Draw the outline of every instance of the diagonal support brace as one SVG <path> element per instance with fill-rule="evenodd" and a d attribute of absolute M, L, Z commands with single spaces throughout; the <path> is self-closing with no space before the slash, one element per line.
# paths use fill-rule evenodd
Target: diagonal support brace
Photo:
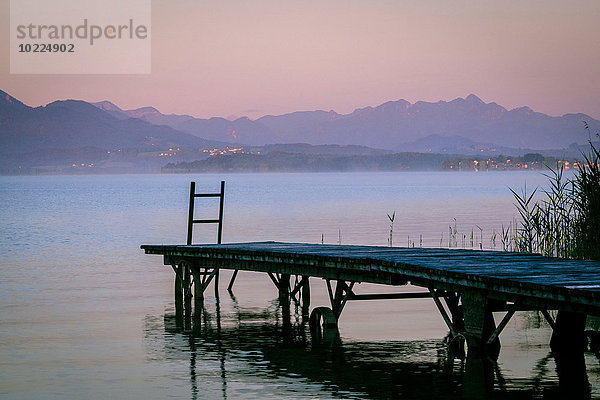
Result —
<path fill-rule="evenodd" d="M 449 316 L 442 304 L 437 294 L 433 288 L 429 287 L 429 291 L 437 307 L 449 330 L 453 337 L 457 336 L 458 334 L 455 329 Z"/>
<path fill-rule="evenodd" d="M 505 315 L 502 320 L 498 326 L 490 336 L 486 342 L 487 346 L 491 345 L 497 338 L 506 326 L 514 314 L 517 308 L 517 303 L 513 303 L 510 307 L 508 311 Z"/>

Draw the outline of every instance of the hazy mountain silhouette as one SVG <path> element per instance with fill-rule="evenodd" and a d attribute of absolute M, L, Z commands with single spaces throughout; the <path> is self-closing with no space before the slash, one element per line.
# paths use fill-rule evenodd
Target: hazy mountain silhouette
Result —
<path fill-rule="evenodd" d="M 114 114 L 102 110 L 86 102 L 74 100 L 56 101 L 45 106 L 33 108 L 26 105 L 0 90 L 0 153 L 8 154 L 28 153 L 50 149 L 61 150 L 92 147 L 106 150 L 132 148 L 149 151 L 153 150 L 157 151 L 172 146 L 191 146 L 195 147 L 210 146 L 216 144 L 185 132 L 180 132 L 168 126 L 159 126 L 140 119 L 130 118 L 115 118 Z"/>
<path fill-rule="evenodd" d="M 175 129 L 208 139 L 234 143 L 257 145 L 281 143 L 293 143 L 357 145 L 404 151 L 431 151 L 428 138 L 436 138 L 454 145 L 457 149 L 475 147 L 493 147 L 547 149 L 565 148 L 574 143 L 583 144 L 588 140 L 588 133 L 583 128 L 583 121 L 588 122 L 592 132 L 600 131 L 600 122 L 584 114 L 567 114 L 560 117 L 553 117 L 524 107 L 508 110 L 494 102 L 486 103 L 473 94 L 463 98 L 458 98 L 449 102 L 441 101 L 434 103 L 420 101 L 412 104 L 405 100 L 391 101 L 375 107 L 365 107 L 348 114 L 339 114 L 333 111 L 302 111 L 276 116 L 268 115 L 253 121 L 245 117 L 231 121 L 221 118 L 200 119 L 185 115 L 166 115 L 151 107 L 146 107 L 135 110 L 122 110 L 108 102 L 95 103 L 97 106 L 116 116 L 137 118 L 159 125 L 167 125 Z"/>
<path fill-rule="evenodd" d="M 250 120 L 245 116 L 232 121 L 219 117 L 214 117 L 207 119 L 194 118 L 188 115 L 163 114 L 153 107 L 144 107 L 133 110 L 123 110 L 107 100 L 92 104 L 120 119 L 129 118 L 137 118 L 158 125 L 165 125 L 177 130 L 212 140 L 231 143 L 242 143 L 252 145 L 260 145 L 270 143 L 289 143 L 282 135 L 276 133 L 260 123 Z M 240 135 L 245 138 L 243 142 Z"/>
<path fill-rule="evenodd" d="M 339 114 L 333 111 L 304 111 L 275 116 L 268 115 L 253 121 L 245 117 L 230 120 L 218 117 L 202 119 L 186 115 L 166 115 L 151 106 L 127 111 L 108 101 L 93 104 L 76 100 L 56 101 L 41 107 L 30 107 L 0 90 L 0 166 L 14 172 L 15 168 L 58 165 L 78 167 L 92 163 L 99 168 L 120 168 L 127 163 L 130 172 L 139 167 L 152 168 L 168 162 L 180 162 L 206 159 L 211 153 L 208 149 L 216 148 L 224 149 L 227 144 L 249 144 L 242 151 L 261 154 L 279 153 L 278 163 L 287 155 L 380 157 L 395 152 L 482 155 L 507 154 L 515 155 L 537 152 L 553 156 L 572 155 L 579 148 L 576 144 L 586 144 L 590 133 L 600 131 L 600 122 L 584 114 L 568 114 L 561 117 L 553 117 L 533 111 L 526 107 L 508 110 L 495 103 L 485 103 L 474 95 L 449 101 L 410 103 L 404 100 L 390 101 L 375 107 L 365 107 L 348 114 Z M 583 120 L 589 124 L 590 132 L 583 129 Z"/>
<path fill-rule="evenodd" d="M 105 149 L 129 148 L 156 149 L 178 146 L 207 147 L 235 143 L 254 145 L 306 143 L 314 145 L 330 144 L 367 146 L 372 148 L 406 151 L 461 153 L 467 154 L 496 147 L 510 149 L 526 148 L 539 150 L 565 148 L 574 143 L 585 144 L 590 134 L 583 129 L 583 121 L 588 122 L 591 132 L 600 131 L 600 122 L 584 114 L 567 114 L 561 117 L 554 117 L 535 112 L 526 107 L 509 110 L 495 103 L 485 103 L 474 95 L 449 101 L 410 103 L 404 100 L 392 101 L 373 107 L 365 107 L 348 114 L 339 114 L 333 111 L 304 111 L 275 116 L 265 116 L 253 121 L 244 117 L 232 121 L 217 117 L 206 119 L 195 118 L 188 115 L 164 115 L 151 106 L 133 110 L 123 110 L 108 101 L 93 104 L 76 100 L 56 101 L 42 107 L 30 107 L 0 90 L 0 153 L 9 154 L 31 152 L 47 149 L 68 149 L 90 147 Z"/>

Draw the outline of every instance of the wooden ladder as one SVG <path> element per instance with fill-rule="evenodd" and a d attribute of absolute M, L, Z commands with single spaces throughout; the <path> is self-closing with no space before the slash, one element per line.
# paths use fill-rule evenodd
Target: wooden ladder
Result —
<path fill-rule="evenodd" d="M 223 214 L 224 199 L 225 181 L 221 181 L 219 193 L 195 193 L 195 183 L 193 180 L 190 185 L 189 211 L 188 215 L 187 238 L 186 245 L 192 245 L 193 229 L 193 224 L 209 224 L 214 223 L 218 224 L 217 237 L 217 244 L 222 244 L 222 238 Z M 212 197 L 219 197 L 219 214 L 218 219 L 194 219 L 195 198 L 209 198 Z M 215 296 L 218 297 L 218 290 L 219 274 L 217 269 L 214 275 Z M 232 287 L 235 276 L 234 274 L 229 286 Z"/>
<path fill-rule="evenodd" d="M 193 228 L 193 224 L 201 224 L 216 223 L 218 224 L 217 239 L 217 244 L 221 244 L 222 242 L 223 209 L 224 201 L 224 197 L 225 181 L 221 181 L 220 189 L 220 193 L 202 193 L 204 194 L 195 193 L 195 182 L 192 181 L 190 185 L 190 192 L 189 209 L 188 220 L 187 241 L 187 245 L 192 245 Z M 195 199 L 200 197 L 202 198 L 217 197 L 220 199 L 218 219 L 194 219 L 194 213 Z"/>

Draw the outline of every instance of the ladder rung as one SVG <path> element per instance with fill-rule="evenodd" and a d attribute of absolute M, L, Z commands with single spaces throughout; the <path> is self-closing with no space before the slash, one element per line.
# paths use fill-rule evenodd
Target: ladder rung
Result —
<path fill-rule="evenodd" d="M 221 193 L 210 193 L 208 194 L 194 194 L 194 197 L 221 197 Z"/>
<path fill-rule="evenodd" d="M 209 220 L 193 220 L 192 223 L 218 223 L 221 221 L 218 219 L 213 220 L 207 219 Z"/>

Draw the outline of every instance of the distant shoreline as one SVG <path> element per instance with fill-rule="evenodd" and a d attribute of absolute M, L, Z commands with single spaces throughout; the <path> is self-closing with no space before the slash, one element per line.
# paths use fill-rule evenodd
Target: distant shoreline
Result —
<path fill-rule="evenodd" d="M 456 155 L 418 153 L 400 153 L 377 155 L 316 155 L 273 152 L 265 154 L 236 154 L 216 156 L 191 162 L 169 163 L 161 168 L 161 173 L 254 172 L 349 172 L 439 171 L 483 171 L 506 170 L 545 170 L 549 167 L 555 168 L 559 164 L 567 170 L 577 164 L 575 160 L 564 160 L 553 157 L 545 157 L 537 152 L 518 157 L 506 156 L 501 155 L 496 157 L 475 157 Z"/>
<path fill-rule="evenodd" d="M 577 168 L 577 160 L 546 157 L 538 153 L 532 153 L 516 157 L 500 155 L 495 157 L 416 153 L 411 152 L 373 155 L 341 155 L 303 154 L 279 152 L 273 152 L 265 154 L 242 153 L 212 156 L 204 159 L 188 162 L 169 163 L 161 167 L 154 165 L 137 165 L 133 162 L 106 165 L 89 163 L 65 165 L 37 166 L 10 168 L 0 168 L 0 175 L 6 176 L 33 175 L 109 175 L 132 174 L 174 174 L 197 173 L 300 173 L 355 172 L 405 172 L 440 171 L 543 171 L 560 166 L 566 170 Z"/>

